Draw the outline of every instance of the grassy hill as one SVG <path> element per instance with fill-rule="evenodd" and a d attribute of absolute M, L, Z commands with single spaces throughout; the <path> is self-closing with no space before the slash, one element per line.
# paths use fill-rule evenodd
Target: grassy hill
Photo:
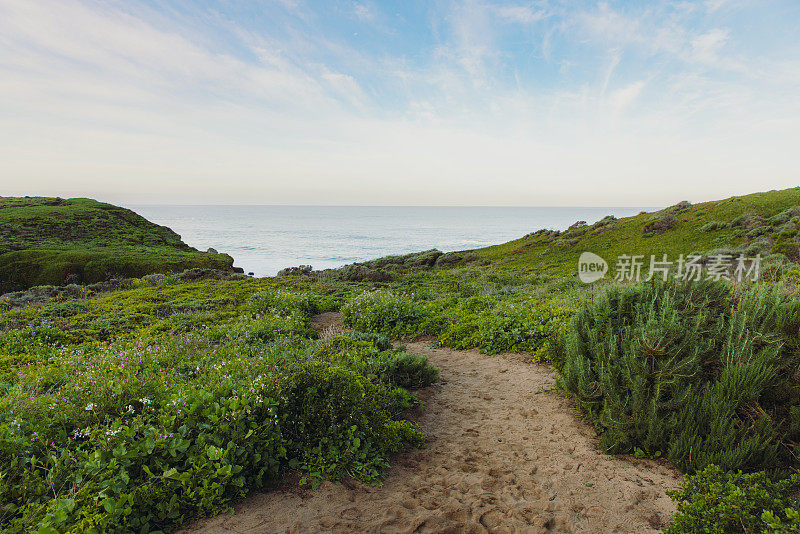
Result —
<path fill-rule="evenodd" d="M 0 197 L 0 293 L 24 289 L 36 285 L 61 285 L 71 283 L 92 283 L 119 276 L 136 277 L 157 272 L 173 272 L 196 267 L 222 269 L 229 269 L 233 261 L 229 255 L 202 253 L 182 242 L 180 236 L 168 228 L 150 222 L 130 210 L 84 198 L 67 199 L 44 197 Z"/>
<path fill-rule="evenodd" d="M 476 257 L 492 266 L 507 270 L 525 271 L 530 270 L 544 271 L 553 274 L 574 274 L 579 256 L 584 251 L 596 252 L 611 263 L 617 256 L 625 254 L 657 255 L 668 254 L 672 259 L 680 254 L 703 253 L 723 249 L 727 252 L 744 252 L 748 254 L 780 252 L 796 260 L 797 249 L 795 224 L 789 221 L 800 214 L 800 187 L 785 190 L 765 192 L 697 204 L 681 203 L 656 213 L 645 213 L 620 219 L 608 217 L 592 225 L 578 224 L 563 232 L 541 230 L 507 243 L 475 250 Z"/>
<path fill-rule="evenodd" d="M 683 202 L 657 212 L 640 214 L 619 219 L 609 216 L 593 224 L 578 222 L 565 231 L 538 230 L 518 239 L 494 246 L 445 254 L 426 264 L 419 261 L 420 254 L 388 257 L 360 264 L 367 268 L 401 271 L 422 266 L 456 269 L 467 266 L 488 270 L 566 275 L 575 274 L 579 257 L 583 251 L 595 252 L 611 263 L 621 254 L 642 254 L 647 262 L 652 253 L 658 257 L 665 254 L 674 259 L 680 254 L 704 254 L 716 252 L 770 255 L 777 252 L 792 260 L 798 259 L 797 233 L 800 214 L 800 187 L 777 191 L 772 191 L 695 204 Z"/>

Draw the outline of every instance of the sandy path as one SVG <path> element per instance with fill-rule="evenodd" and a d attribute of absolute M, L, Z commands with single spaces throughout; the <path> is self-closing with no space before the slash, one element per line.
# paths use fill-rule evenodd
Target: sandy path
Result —
<path fill-rule="evenodd" d="M 429 342 L 408 343 L 410 351 L 426 354 L 441 371 L 441 381 L 419 393 L 427 408 L 414 416 L 428 439 L 429 447 L 395 457 L 383 487 L 368 487 L 353 483 L 337 484 L 326 482 L 317 491 L 303 490 L 291 484 L 267 493 L 256 495 L 236 506 L 236 515 L 222 515 L 193 525 L 192 531 L 218 533 L 321 532 L 653 532 L 662 527 L 675 509 L 663 491 L 680 485 L 680 474 L 664 463 L 609 456 L 598 452 L 594 430 L 576 417 L 571 403 L 552 390 L 554 375 L 546 366 L 527 363 L 518 355 L 485 356 L 477 352 L 432 348 Z"/>

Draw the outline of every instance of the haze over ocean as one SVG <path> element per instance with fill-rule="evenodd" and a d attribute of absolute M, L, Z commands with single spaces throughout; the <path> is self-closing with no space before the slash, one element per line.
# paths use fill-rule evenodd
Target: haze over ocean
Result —
<path fill-rule="evenodd" d="M 306 264 L 318 269 L 331 268 L 392 254 L 401 254 L 436 248 L 446 252 L 482 247 L 515 239 L 542 228 L 564 230 L 579 219 L 591 223 L 609 214 L 622 217 L 653 209 L 641 207 L 469 207 L 255 206 L 242 205 L 232 206 L 150 206 L 127 206 L 152 221 L 169 227 L 182 236 L 186 243 L 201 250 L 211 247 L 234 256 L 236 266 L 260 276 L 272 276 L 285 267 Z"/>

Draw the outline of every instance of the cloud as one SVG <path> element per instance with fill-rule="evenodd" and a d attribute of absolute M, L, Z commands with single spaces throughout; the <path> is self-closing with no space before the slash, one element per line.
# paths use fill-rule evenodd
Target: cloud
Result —
<path fill-rule="evenodd" d="M 637 81 L 614 91 L 609 97 L 609 101 L 616 112 L 620 112 L 631 105 L 640 95 L 646 84 L 646 81 Z"/>
<path fill-rule="evenodd" d="M 621 62 L 622 56 L 621 52 L 617 48 L 611 52 L 611 59 L 607 68 L 604 78 L 601 90 L 601 94 L 605 94 L 607 91 L 614 71 L 618 66 Z"/>
<path fill-rule="evenodd" d="M 444 2 L 417 21 L 406 11 L 390 35 L 383 33 L 377 45 L 349 39 L 354 16 L 365 22 L 382 17 L 366 0 L 340 12 L 321 4 L 282 1 L 289 10 L 250 10 L 247 17 L 196 11 L 179 16 L 132 2 L 115 4 L 62 0 L 1 0 L 0 5 L 0 175 L 7 193 L 105 196 L 114 199 L 163 202 L 548 204 L 659 203 L 677 190 L 711 198 L 735 188 L 758 189 L 748 180 L 765 175 L 758 162 L 768 162 L 773 188 L 796 179 L 793 151 L 800 138 L 800 52 L 787 46 L 748 55 L 743 27 L 705 18 L 703 4 L 653 2 L 622 9 L 615 4 Z M 726 183 L 707 179 L 724 175 Z"/>
<path fill-rule="evenodd" d="M 353 12 L 358 19 L 362 21 L 369 22 L 375 20 L 376 16 L 376 12 L 374 7 L 366 4 L 362 2 L 355 2 L 355 0 L 352 4 Z"/>
<path fill-rule="evenodd" d="M 296 12 L 300 10 L 301 6 L 301 0 L 270 0 L 282 6 L 286 9 L 290 11 Z"/>
<path fill-rule="evenodd" d="M 706 9 L 710 14 L 718 10 L 725 5 L 729 3 L 728 0 L 706 0 L 705 5 Z"/>
<path fill-rule="evenodd" d="M 729 31 L 724 29 L 715 28 L 693 38 L 691 42 L 692 56 L 696 61 L 707 63 L 713 63 L 719 60 L 719 53 L 725 44 L 729 37 Z"/>
<path fill-rule="evenodd" d="M 442 49 L 444 58 L 454 60 L 470 77 L 473 84 L 477 87 L 485 87 L 489 85 L 488 74 L 489 66 L 487 65 L 496 55 L 493 30 L 487 6 L 479 2 L 473 0 L 464 3 L 455 5 L 449 17 L 450 27 L 452 33 L 451 42 Z"/>
<path fill-rule="evenodd" d="M 509 22 L 513 22 L 523 24 L 531 24 L 546 18 L 547 14 L 544 10 L 536 10 L 529 6 L 515 5 L 510 6 L 500 5 L 495 8 L 498 17 Z"/>
<path fill-rule="evenodd" d="M 362 88 L 355 78 L 346 74 L 328 71 L 324 71 L 321 77 L 333 91 L 337 95 L 357 108 L 364 109 L 367 98 Z"/>

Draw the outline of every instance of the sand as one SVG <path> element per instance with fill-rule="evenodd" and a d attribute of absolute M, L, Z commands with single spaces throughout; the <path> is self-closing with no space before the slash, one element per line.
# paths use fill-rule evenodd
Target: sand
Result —
<path fill-rule="evenodd" d="M 430 341 L 407 343 L 408 350 L 428 355 L 431 362 L 441 370 L 441 381 L 419 392 L 426 409 L 410 414 L 424 432 L 429 446 L 394 457 L 386 479 L 382 487 L 371 487 L 348 481 L 342 484 L 326 482 L 316 490 L 301 489 L 290 480 L 269 492 L 255 495 L 235 506 L 235 515 L 225 514 L 196 523 L 184 532 L 230 533 L 356 532 L 623 532 L 635 533 L 656 532 L 667 523 L 675 509 L 664 490 L 679 487 L 681 475 L 666 462 L 607 455 L 599 451 L 595 431 L 578 417 L 573 404 L 553 389 L 554 373 L 547 365 L 529 363 L 524 356 L 509 354 L 489 356 L 473 351 L 457 351 L 434 347 Z M 316 328 L 335 328 L 339 316 L 330 313 L 315 320 Z"/>

